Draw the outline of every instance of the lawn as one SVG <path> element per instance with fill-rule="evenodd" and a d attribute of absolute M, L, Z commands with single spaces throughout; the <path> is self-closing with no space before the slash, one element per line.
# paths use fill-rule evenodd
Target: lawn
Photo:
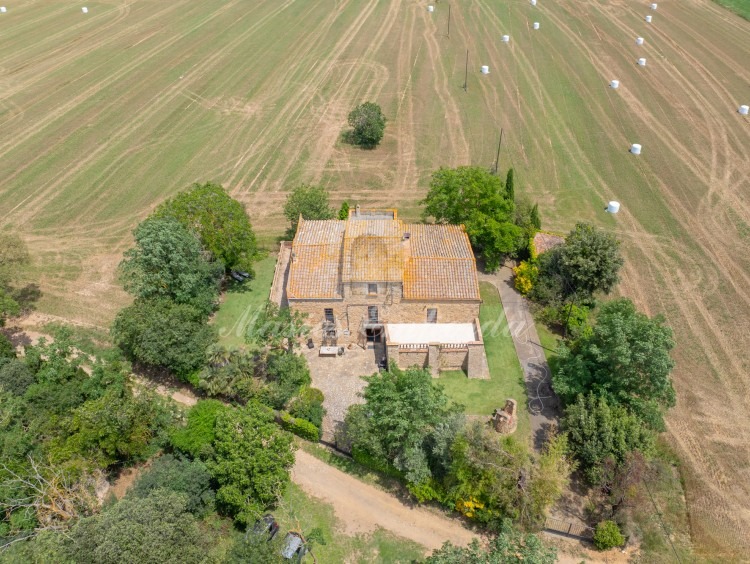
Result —
<path fill-rule="evenodd" d="M 482 281 L 480 288 L 483 303 L 480 310 L 480 319 L 491 376 L 489 380 L 468 379 L 462 371 L 442 372 L 437 382 L 445 388 L 447 394 L 455 401 L 464 405 L 467 414 L 489 416 L 495 408 L 503 407 L 507 398 L 517 399 L 519 408 L 518 436 L 525 437 L 529 434 L 529 423 L 526 408 L 526 394 L 522 370 L 520 366 L 497 290 L 493 285 Z"/>
<path fill-rule="evenodd" d="M 247 282 L 231 286 L 224 295 L 224 300 L 212 320 L 219 333 L 219 342 L 228 347 L 243 345 L 245 329 L 249 321 L 253 319 L 255 314 L 268 300 L 273 279 L 276 260 L 276 255 L 271 255 L 259 261 L 255 266 L 255 277 Z"/>
<path fill-rule="evenodd" d="M 561 337 L 555 333 L 548 327 L 539 321 L 535 319 L 535 323 L 541 346 L 543 347 L 545 356 L 552 371 L 554 372 L 556 358 L 559 345 L 561 342 Z"/>
<path fill-rule="evenodd" d="M 389 563 L 412 562 L 424 556 L 424 548 L 416 543 L 403 539 L 383 530 L 378 530 L 372 533 L 350 536 L 339 532 L 340 525 L 337 521 L 332 506 L 309 496 L 292 482 L 287 490 L 278 507 L 273 513 L 281 527 L 280 534 L 285 535 L 287 531 L 302 529 L 303 534 L 308 534 L 317 527 L 322 530 L 326 545 L 314 544 L 313 552 L 318 562 L 385 562 Z M 312 563 L 312 558 L 307 557 L 304 561 Z"/>

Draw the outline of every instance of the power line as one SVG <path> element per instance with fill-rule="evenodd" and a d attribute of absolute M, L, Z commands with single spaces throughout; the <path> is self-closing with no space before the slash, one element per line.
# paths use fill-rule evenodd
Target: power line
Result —
<path fill-rule="evenodd" d="M 661 513 L 658 508 L 651 493 L 650 489 L 648 486 L 647 479 L 643 479 L 643 483 L 646 487 L 648 493 L 655 510 L 658 520 L 661 525 L 667 539 L 674 553 L 678 563 L 682 564 L 681 559 L 675 548 L 674 544 L 673 544 L 666 526 L 661 518 Z"/>

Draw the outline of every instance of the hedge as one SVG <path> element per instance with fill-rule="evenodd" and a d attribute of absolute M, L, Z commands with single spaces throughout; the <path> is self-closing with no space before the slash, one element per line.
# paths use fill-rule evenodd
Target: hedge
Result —
<path fill-rule="evenodd" d="M 377 459 L 362 449 L 354 448 L 352 450 L 352 458 L 361 465 L 369 468 L 390 477 L 392 477 L 405 482 L 404 474 L 391 465 Z"/>
<path fill-rule="evenodd" d="M 303 419 L 296 418 L 286 412 L 282 411 L 277 414 L 276 420 L 282 428 L 304 439 L 314 442 L 318 442 L 320 439 L 320 430 L 312 423 Z"/>

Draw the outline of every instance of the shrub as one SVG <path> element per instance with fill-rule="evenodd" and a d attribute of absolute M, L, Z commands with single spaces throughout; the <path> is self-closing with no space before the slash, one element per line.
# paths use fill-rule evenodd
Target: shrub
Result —
<path fill-rule="evenodd" d="M 400 480 L 404 480 L 404 474 L 394 467 L 387 463 L 382 461 L 360 448 L 353 447 L 352 452 L 352 457 L 357 463 L 390 477 Z"/>
<path fill-rule="evenodd" d="M 0 388 L 15 395 L 19 396 L 23 395 L 26 391 L 35 381 L 35 376 L 25 363 L 15 359 L 9 360 L 1 359 L 5 362 L 0 362 Z"/>
<path fill-rule="evenodd" d="M 269 355 L 266 372 L 269 383 L 269 399 L 271 407 L 278 409 L 282 409 L 289 399 L 296 395 L 301 387 L 311 384 L 311 378 L 306 359 L 301 356 L 284 352 L 276 352 Z"/>
<path fill-rule="evenodd" d="M 543 308 L 539 314 L 539 319 L 545 324 L 551 326 L 558 326 L 564 329 L 567 324 L 567 329 L 573 338 L 579 337 L 590 327 L 588 324 L 589 308 L 584 306 L 579 306 L 571 302 L 557 305 L 551 305 Z"/>
<path fill-rule="evenodd" d="M 314 442 L 318 442 L 320 439 L 320 429 L 312 423 L 303 419 L 296 418 L 286 412 L 281 412 L 279 419 L 280 425 L 286 430 L 304 439 Z"/>
<path fill-rule="evenodd" d="M 154 490 L 165 489 L 186 495 L 186 510 L 199 518 L 205 515 L 213 509 L 215 495 L 211 487 L 211 475 L 204 463 L 200 461 L 193 461 L 177 458 L 171 455 L 164 455 L 154 461 L 149 470 L 140 476 L 127 495 L 139 498 L 147 498 Z"/>
<path fill-rule="evenodd" d="M 318 389 L 309 387 L 305 387 L 301 391 L 298 398 L 293 401 L 290 408 L 290 413 L 295 417 L 306 420 L 314 424 L 318 429 L 322 429 L 322 421 L 325 414 L 325 410 L 322 405 L 324 398 L 323 393 Z"/>
<path fill-rule="evenodd" d="M 533 262 L 527 261 L 522 261 L 518 266 L 513 269 L 515 276 L 514 283 L 516 288 L 521 294 L 526 295 L 532 290 L 538 279 L 538 267 Z"/>
<path fill-rule="evenodd" d="M 0 358 L 16 358 L 16 352 L 15 347 L 5 334 L 0 333 Z"/>
<path fill-rule="evenodd" d="M 607 550 L 612 548 L 621 546 L 625 543 L 625 539 L 616 523 L 613 521 L 606 520 L 599 523 L 596 528 L 593 539 L 595 546 L 600 550 Z"/>
<path fill-rule="evenodd" d="M 189 410 L 187 417 L 187 426 L 173 431 L 170 437 L 172 445 L 178 450 L 194 458 L 206 459 L 210 457 L 213 451 L 212 444 L 215 438 L 215 430 L 216 421 L 220 414 L 230 409 L 218 400 L 202 400 Z"/>
<path fill-rule="evenodd" d="M 408 491 L 416 498 L 419 503 L 423 503 L 429 501 L 437 501 L 440 503 L 444 503 L 446 495 L 441 485 L 435 479 L 431 479 L 427 481 L 419 484 L 407 484 Z"/>

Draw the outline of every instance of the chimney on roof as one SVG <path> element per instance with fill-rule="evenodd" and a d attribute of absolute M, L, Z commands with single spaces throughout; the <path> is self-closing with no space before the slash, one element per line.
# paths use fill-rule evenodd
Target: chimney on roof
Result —
<path fill-rule="evenodd" d="M 361 209 L 359 204 L 357 204 L 355 208 L 355 216 L 358 217 L 360 216 L 360 213 Z"/>

